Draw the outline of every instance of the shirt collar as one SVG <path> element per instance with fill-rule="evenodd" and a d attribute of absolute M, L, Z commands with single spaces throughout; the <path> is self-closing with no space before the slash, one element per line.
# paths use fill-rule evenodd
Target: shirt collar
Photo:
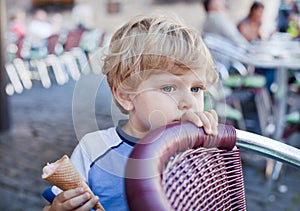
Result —
<path fill-rule="evenodd" d="M 138 138 L 131 136 L 126 133 L 122 130 L 122 126 L 129 120 L 124 121 L 126 120 L 120 120 L 118 123 L 117 128 L 116 126 L 116 131 L 121 140 L 130 145 L 131 146 L 135 146 L 135 145 L 139 140 Z"/>

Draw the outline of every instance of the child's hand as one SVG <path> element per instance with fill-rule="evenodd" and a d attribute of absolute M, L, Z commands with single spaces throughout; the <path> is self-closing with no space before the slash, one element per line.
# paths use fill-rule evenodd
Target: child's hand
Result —
<path fill-rule="evenodd" d="M 61 193 L 56 196 L 51 205 L 48 205 L 44 207 L 43 211 L 55 211 L 59 210 L 61 211 L 66 210 L 87 211 L 91 210 L 96 204 L 99 200 L 100 199 L 96 196 L 92 198 L 91 197 L 89 193 L 85 192 L 83 188 L 79 187 L 79 188 L 69 190 Z"/>
<path fill-rule="evenodd" d="M 181 121 L 188 121 L 193 123 L 197 126 L 199 127 L 203 127 L 204 130 L 206 134 L 212 135 L 216 136 L 218 133 L 217 127 L 218 125 L 218 118 L 217 113 L 213 110 L 210 110 L 206 111 L 197 113 L 190 111 L 185 112 L 182 116 L 181 119 Z"/>

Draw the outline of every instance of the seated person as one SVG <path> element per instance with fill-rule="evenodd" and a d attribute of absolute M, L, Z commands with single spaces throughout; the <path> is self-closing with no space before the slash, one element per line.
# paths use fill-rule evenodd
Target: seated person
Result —
<path fill-rule="evenodd" d="M 256 39 L 260 39 L 261 38 L 260 29 L 262 21 L 262 17 L 264 9 L 264 5 L 262 3 L 258 2 L 255 1 L 252 5 L 250 9 L 249 13 L 246 18 L 239 22 L 237 27 L 241 34 L 250 42 Z"/>
<path fill-rule="evenodd" d="M 219 35 L 225 38 L 233 44 L 239 47 L 246 48 L 248 48 L 250 44 L 249 43 L 239 31 L 237 28 L 236 24 L 231 20 L 226 7 L 225 2 L 224 0 L 204 0 L 203 4 L 205 9 L 207 13 L 207 15 L 205 23 L 204 23 L 202 32 L 205 34 L 206 33 L 211 33 Z"/>
<path fill-rule="evenodd" d="M 264 10 L 264 6 L 262 3 L 258 2 L 255 1 L 250 8 L 249 12 L 246 18 L 239 22 L 237 27 L 242 35 L 250 42 L 254 41 L 255 40 L 261 39 L 260 28 L 261 28 L 262 18 Z M 264 75 L 266 79 L 266 87 L 270 90 L 271 90 L 271 86 L 274 81 L 275 73 L 273 72 L 275 72 L 273 68 L 267 68 L 255 67 L 255 72 L 259 74 Z"/>

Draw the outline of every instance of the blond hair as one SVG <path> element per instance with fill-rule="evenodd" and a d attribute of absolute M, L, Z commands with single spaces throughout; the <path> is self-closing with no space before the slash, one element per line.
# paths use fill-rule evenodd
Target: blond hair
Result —
<path fill-rule="evenodd" d="M 166 71 L 175 74 L 183 74 L 187 71 L 195 71 L 200 72 L 202 81 L 204 86 L 215 83 L 219 77 L 215 70 L 212 58 L 208 50 L 204 44 L 198 32 L 186 26 L 179 20 L 164 16 L 149 17 L 141 16 L 137 16 L 130 21 L 115 32 L 111 39 L 107 55 L 104 60 L 103 73 L 107 75 L 107 80 L 111 89 L 116 88 L 121 88 L 128 91 L 134 91 L 135 88 L 152 73 L 159 71 L 160 72 Z"/>

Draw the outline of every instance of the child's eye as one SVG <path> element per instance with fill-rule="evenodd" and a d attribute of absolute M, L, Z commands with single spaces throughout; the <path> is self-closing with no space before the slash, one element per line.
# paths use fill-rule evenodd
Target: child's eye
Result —
<path fill-rule="evenodd" d="M 191 90 L 192 92 L 196 92 L 197 93 L 201 91 L 202 90 L 201 87 L 192 87 Z"/>
<path fill-rule="evenodd" d="M 164 86 L 166 87 L 162 87 L 161 90 L 164 92 L 171 92 L 175 90 L 175 87 L 171 86 Z"/>

